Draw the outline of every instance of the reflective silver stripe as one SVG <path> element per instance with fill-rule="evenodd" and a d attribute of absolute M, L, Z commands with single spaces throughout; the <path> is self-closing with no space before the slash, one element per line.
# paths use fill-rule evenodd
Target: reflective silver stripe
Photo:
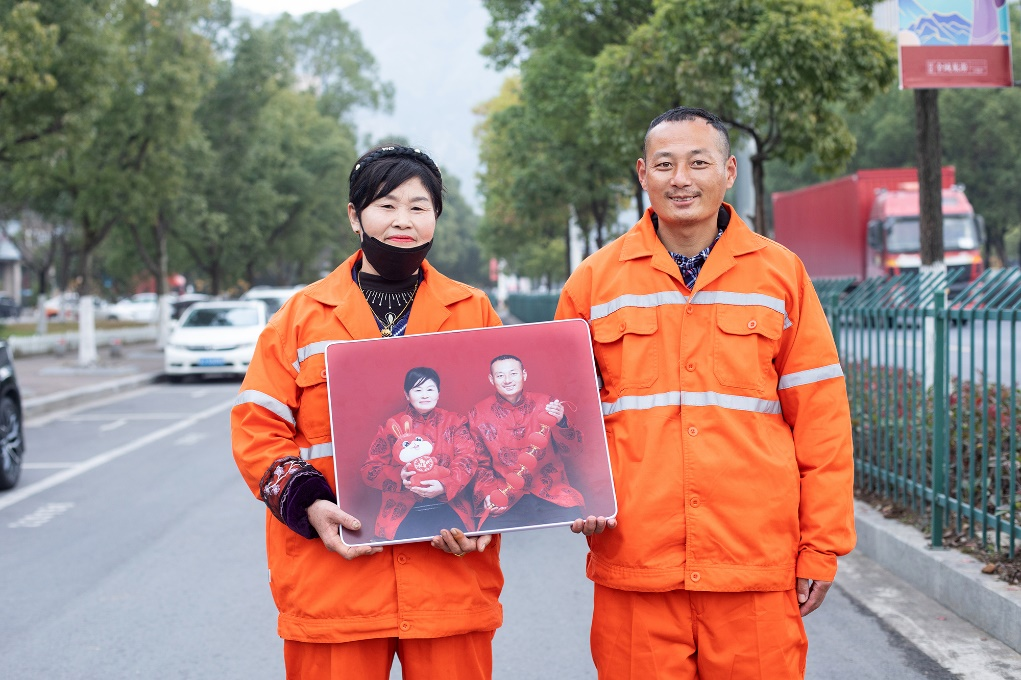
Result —
<path fill-rule="evenodd" d="M 781 414 L 780 402 L 773 400 L 767 400 L 710 392 L 669 392 L 657 394 L 638 396 L 623 396 L 615 402 L 602 402 L 602 410 L 605 417 L 624 410 L 643 410 L 667 406 L 690 406 L 694 407 L 715 406 L 728 409 L 770 414 Z"/>
<path fill-rule="evenodd" d="M 778 385 L 778 389 L 785 389 L 839 377 L 843 377 L 842 367 L 838 364 L 832 364 L 823 367 L 801 371 L 785 375 L 780 378 Z"/>
<path fill-rule="evenodd" d="M 682 404 L 686 406 L 716 406 L 727 409 L 753 412 L 767 414 L 781 414 L 780 402 L 776 400 L 769 400 L 711 392 L 683 392 L 682 397 Z"/>
<path fill-rule="evenodd" d="M 690 304 L 725 304 L 737 306 L 760 306 L 768 308 L 784 315 L 784 329 L 789 328 L 792 324 L 786 312 L 784 300 L 757 293 L 741 293 L 718 291 L 700 291 L 691 298 Z"/>
<path fill-rule="evenodd" d="M 232 408 L 242 404 L 249 403 L 260 406 L 268 410 L 293 426 L 297 425 L 294 416 L 290 409 L 282 402 L 262 392 L 254 390 L 247 390 L 240 393 L 233 404 Z"/>
<path fill-rule="evenodd" d="M 606 303 L 596 305 L 591 308 L 590 312 L 592 320 L 604 317 L 624 307 L 634 307 L 647 308 L 673 304 L 682 305 L 687 303 L 687 297 L 676 291 L 666 291 L 662 292 L 644 295 L 623 295 Z"/>
<path fill-rule="evenodd" d="M 642 295 L 625 294 L 604 303 L 592 306 L 589 317 L 593 320 L 605 317 L 621 308 L 628 307 L 648 308 L 669 305 L 697 304 L 701 305 L 724 304 L 739 306 L 762 306 L 776 311 L 784 316 L 784 328 L 789 328 L 792 324 L 787 314 L 783 300 L 757 293 L 740 293 L 720 291 L 701 291 L 693 295 L 690 299 L 677 291 L 664 291 L 664 292 Z"/>
<path fill-rule="evenodd" d="M 319 458 L 334 456 L 334 451 L 332 442 L 325 442 L 306 448 L 299 448 L 300 455 L 303 460 L 309 460 Z"/>
<path fill-rule="evenodd" d="M 300 371 L 300 363 L 315 355 L 324 353 L 328 345 L 338 341 L 330 340 L 313 343 L 301 348 L 297 351 L 298 359 L 292 365 L 296 371 Z"/>

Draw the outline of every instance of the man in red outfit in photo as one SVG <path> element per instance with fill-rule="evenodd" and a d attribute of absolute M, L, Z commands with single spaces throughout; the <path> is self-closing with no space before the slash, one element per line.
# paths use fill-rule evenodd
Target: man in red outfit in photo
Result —
<path fill-rule="evenodd" d="M 469 430 L 476 444 L 479 460 L 475 481 L 474 496 L 477 512 L 487 529 L 572 521 L 583 516 L 584 498 L 569 482 L 563 458 L 578 455 L 582 446 L 581 432 L 569 423 L 562 401 L 546 394 L 524 391 L 527 372 L 521 359 L 512 355 L 500 355 L 490 362 L 489 382 L 495 387 L 495 394 L 483 400 L 468 413 Z"/>

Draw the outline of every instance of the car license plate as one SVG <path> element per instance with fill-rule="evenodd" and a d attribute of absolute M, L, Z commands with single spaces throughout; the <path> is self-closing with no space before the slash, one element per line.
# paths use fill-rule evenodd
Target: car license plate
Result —
<path fill-rule="evenodd" d="M 207 357 L 205 358 L 200 358 L 198 362 L 198 366 L 220 366 L 225 365 L 226 361 L 222 358 L 216 357 Z"/>

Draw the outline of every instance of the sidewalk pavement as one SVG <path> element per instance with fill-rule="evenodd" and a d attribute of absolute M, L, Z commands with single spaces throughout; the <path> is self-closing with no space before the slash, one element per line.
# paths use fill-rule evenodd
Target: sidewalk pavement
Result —
<path fill-rule="evenodd" d="M 955 549 L 932 550 L 921 532 L 896 520 L 888 519 L 865 503 L 857 502 L 856 509 L 857 547 L 852 557 L 866 557 L 907 582 L 922 593 L 1017 651 L 1021 653 L 1021 589 L 982 573 L 983 563 Z M 24 417 L 30 418 L 97 400 L 160 380 L 163 374 L 163 352 L 152 343 L 124 345 L 115 357 L 108 347 L 101 351 L 100 360 L 95 367 L 78 367 L 76 354 L 20 357 L 14 361 L 16 375 L 22 393 Z M 863 588 L 844 588 L 848 595 L 868 608 Z M 505 311 L 503 319 L 507 325 L 518 321 Z M 836 584 L 842 585 L 839 573 Z"/>
<path fill-rule="evenodd" d="M 34 355 L 14 358 L 14 370 L 21 393 L 23 415 L 26 419 L 96 400 L 160 380 L 163 374 L 163 351 L 150 342 L 135 344 L 126 344 L 116 348 L 102 347 L 96 366 L 83 367 L 78 365 L 77 352 L 70 351 L 63 355 L 51 354 Z"/>

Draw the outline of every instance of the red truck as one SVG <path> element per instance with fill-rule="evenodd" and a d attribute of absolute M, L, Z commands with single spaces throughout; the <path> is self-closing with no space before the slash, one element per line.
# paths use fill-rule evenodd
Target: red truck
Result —
<path fill-rule="evenodd" d="M 848 176 L 791 191 L 772 193 L 774 238 L 795 252 L 803 260 L 810 275 L 815 279 L 854 278 L 857 282 L 868 277 L 893 275 L 920 268 L 919 203 L 917 173 L 915 168 L 861 170 Z M 952 279 L 957 270 L 962 270 L 950 288 L 959 290 L 977 277 L 983 268 L 980 250 L 984 235 L 984 225 L 981 216 L 976 215 L 961 186 L 955 184 L 955 168 L 945 166 L 942 171 L 942 197 L 945 262 Z"/>

